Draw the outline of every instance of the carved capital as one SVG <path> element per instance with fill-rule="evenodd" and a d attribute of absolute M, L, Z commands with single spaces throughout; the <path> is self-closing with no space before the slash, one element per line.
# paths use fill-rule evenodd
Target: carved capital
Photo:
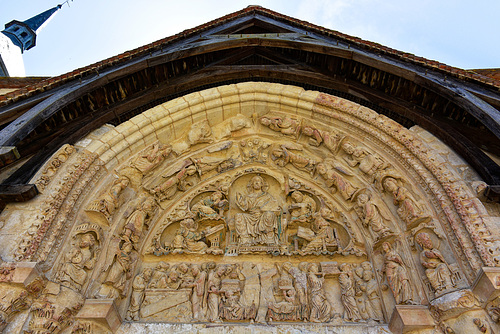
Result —
<path fill-rule="evenodd" d="M 418 305 L 396 305 L 393 311 L 389 324 L 389 328 L 393 333 L 398 334 L 406 333 L 411 331 L 429 329 L 434 327 L 435 323 L 428 308 L 426 306 Z"/>
<path fill-rule="evenodd" d="M 113 299 L 87 299 L 84 304 L 82 308 L 76 316 L 76 319 L 81 320 L 92 321 L 97 323 L 109 329 L 114 333 L 121 326 L 122 320 L 117 308 L 115 304 Z"/>
<path fill-rule="evenodd" d="M 472 290 L 475 295 L 479 298 L 481 302 L 485 303 L 492 300 L 500 295 L 500 268 L 496 267 L 483 267 L 480 271 L 478 276 L 474 282 Z"/>

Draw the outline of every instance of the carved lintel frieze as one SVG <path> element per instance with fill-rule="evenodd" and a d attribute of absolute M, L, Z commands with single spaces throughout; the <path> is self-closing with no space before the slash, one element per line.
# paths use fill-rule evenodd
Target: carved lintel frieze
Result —
<path fill-rule="evenodd" d="M 473 285 L 472 291 L 481 301 L 485 303 L 492 300 L 500 295 L 500 268 L 496 267 L 483 267 L 480 271 L 478 276 L 475 281 Z"/>
<path fill-rule="evenodd" d="M 407 333 L 411 331 L 430 329 L 434 327 L 435 323 L 428 308 L 426 306 L 418 305 L 396 305 L 393 311 L 389 324 L 389 328 L 393 333 L 398 334 Z"/>
<path fill-rule="evenodd" d="M 122 323 L 122 319 L 115 304 L 113 299 L 87 299 L 79 312 L 75 318 L 82 321 L 93 321 L 115 333 Z"/>

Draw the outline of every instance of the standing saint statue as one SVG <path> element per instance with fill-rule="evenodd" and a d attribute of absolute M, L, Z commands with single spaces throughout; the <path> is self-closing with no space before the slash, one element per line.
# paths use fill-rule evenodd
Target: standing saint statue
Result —
<path fill-rule="evenodd" d="M 253 245 L 257 244 L 276 245 L 279 239 L 278 232 L 278 214 L 281 210 L 276 199 L 266 191 L 268 187 L 264 179 L 260 176 L 256 175 L 247 183 L 247 194 L 236 193 L 236 205 L 244 212 L 235 214 L 235 228 L 240 238 L 240 245 Z"/>

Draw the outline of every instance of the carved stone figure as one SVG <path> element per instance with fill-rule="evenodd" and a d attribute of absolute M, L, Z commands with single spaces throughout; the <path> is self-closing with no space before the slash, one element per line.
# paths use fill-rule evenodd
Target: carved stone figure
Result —
<path fill-rule="evenodd" d="M 338 242 L 333 228 L 332 227 L 330 222 L 325 219 L 332 216 L 331 210 L 326 207 L 322 207 L 319 212 L 313 215 L 313 220 L 311 224 L 311 233 L 302 233 L 302 231 L 307 231 L 307 229 L 299 228 L 299 236 L 310 242 L 302 248 L 301 253 L 306 254 L 311 252 L 326 251 L 332 248 L 338 248 Z"/>
<path fill-rule="evenodd" d="M 304 171 L 308 173 L 312 176 L 314 174 L 315 168 L 317 161 L 305 157 L 299 154 L 294 152 L 284 144 L 276 148 L 272 149 L 271 153 L 271 157 L 274 162 L 279 166 L 284 167 L 289 163 L 298 169 Z"/>
<path fill-rule="evenodd" d="M 362 193 L 357 196 L 356 204 L 355 208 L 363 224 L 367 228 L 369 228 L 373 236 L 375 242 L 385 238 L 391 234 L 391 232 L 384 221 L 384 217 L 387 221 L 387 219 L 382 213 L 381 209 L 375 204 L 374 204 L 369 195 L 365 193 Z"/>
<path fill-rule="evenodd" d="M 237 114 L 237 115 L 228 119 L 224 121 L 220 124 L 216 126 L 214 130 L 214 134 L 216 138 L 226 138 L 231 136 L 232 132 L 238 131 L 252 126 L 252 120 L 242 114 Z"/>
<path fill-rule="evenodd" d="M 192 165 L 184 167 L 178 172 L 174 175 L 169 177 L 159 185 L 150 190 L 151 193 L 157 197 L 159 201 L 169 200 L 176 194 L 178 190 L 183 191 L 188 190 L 186 189 L 194 184 L 188 180 L 187 180 L 189 176 L 195 175 L 197 171 L 196 167 Z"/>
<path fill-rule="evenodd" d="M 394 205 L 398 206 L 397 212 L 400 218 L 406 223 L 407 227 L 412 227 L 421 222 L 425 221 L 430 220 L 430 217 L 424 213 L 424 209 L 422 207 L 409 191 L 404 186 L 399 186 L 397 180 L 391 177 L 388 177 L 383 180 L 383 186 L 384 190 L 390 193 L 393 197 Z"/>
<path fill-rule="evenodd" d="M 308 283 L 310 304 L 310 313 L 309 320 L 312 322 L 325 322 L 329 321 L 332 316 L 332 307 L 326 298 L 323 286 L 324 280 L 324 274 L 322 277 L 318 277 L 319 273 L 319 266 L 314 263 L 309 265 L 308 279 Z"/>
<path fill-rule="evenodd" d="M 203 175 L 215 169 L 219 174 L 220 173 L 233 168 L 240 164 L 232 156 L 226 157 L 203 156 L 195 158 L 194 157 L 190 158 L 196 167 L 199 174 Z"/>
<path fill-rule="evenodd" d="M 290 196 L 294 202 L 288 208 L 291 215 L 291 221 L 304 222 L 310 222 L 312 219 L 312 217 L 316 210 L 316 202 L 309 196 L 295 189 Z"/>
<path fill-rule="evenodd" d="M 340 265 L 341 274 L 339 276 L 339 282 L 341 290 L 341 300 L 344 307 L 344 321 L 352 321 L 356 322 L 361 320 L 361 316 L 355 299 L 355 294 L 354 281 L 352 275 L 352 270 L 350 264 L 344 263 Z"/>
<path fill-rule="evenodd" d="M 293 281 L 289 271 L 290 271 L 291 265 L 288 261 L 281 266 L 275 264 L 280 276 L 278 282 L 278 289 L 281 293 L 282 297 L 282 301 L 276 302 L 270 302 L 268 306 L 268 312 L 267 316 L 268 320 L 283 321 L 297 321 L 301 320 L 302 316 L 301 312 L 302 308 L 297 302 L 296 297 L 296 291 L 293 285 Z"/>
<path fill-rule="evenodd" d="M 213 142 L 213 138 L 211 128 L 208 120 L 204 120 L 199 122 L 192 124 L 186 135 L 181 138 L 177 140 L 172 144 L 172 148 L 175 153 L 179 155 L 187 151 L 192 146 L 203 143 L 209 143 Z"/>
<path fill-rule="evenodd" d="M 413 304 L 412 290 L 408 271 L 408 267 L 404 262 L 401 256 L 393 250 L 393 248 L 390 243 L 385 242 L 381 245 L 384 252 L 384 264 L 383 271 L 386 275 L 388 284 L 392 292 L 396 302 L 396 304 Z"/>
<path fill-rule="evenodd" d="M 193 290 L 191 300 L 192 305 L 193 321 L 200 321 L 204 320 L 204 316 L 203 312 L 205 301 L 204 299 L 205 295 L 205 288 L 207 277 L 207 273 L 204 267 L 197 264 L 191 264 L 191 272 L 194 278 L 193 285 Z"/>
<path fill-rule="evenodd" d="M 190 253 L 197 253 L 204 254 L 208 248 L 207 244 L 201 240 L 205 235 L 205 231 L 197 232 L 198 226 L 193 219 L 189 218 L 180 222 L 180 228 L 176 232 L 176 234 L 172 242 L 171 247 L 173 253 L 178 253 L 184 251 Z"/>
<path fill-rule="evenodd" d="M 112 216 L 119 204 L 119 197 L 123 190 L 127 187 L 129 183 L 129 179 L 126 177 L 121 177 L 114 181 L 108 191 L 101 195 L 100 198 L 90 203 L 86 210 L 86 211 L 95 212 L 101 213 L 107 220 Z"/>
<path fill-rule="evenodd" d="M 434 247 L 429 235 L 425 232 L 421 232 L 415 237 L 415 241 L 422 247 L 422 251 L 420 254 L 420 260 L 422 265 L 425 269 L 425 273 L 430 283 L 436 294 L 442 293 L 453 288 L 455 285 L 452 279 L 452 273 L 446 261 L 439 250 Z"/>
<path fill-rule="evenodd" d="M 122 244 L 119 250 L 114 256 L 110 266 L 104 269 L 105 276 L 100 289 L 95 298 L 112 298 L 123 297 L 123 293 L 125 288 L 126 282 L 132 277 L 131 271 L 133 262 L 131 257 L 132 245 L 129 241 Z"/>
<path fill-rule="evenodd" d="M 208 308 L 207 315 L 208 320 L 212 322 L 220 322 L 219 312 L 220 290 L 222 281 L 222 277 L 225 270 L 224 266 L 219 265 L 210 273 L 208 277 L 207 288 L 208 295 L 207 300 L 207 304 Z"/>
<path fill-rule="evenodd" d="M 139 153 L 137 157 L 131 162 L 131 166 L 138 170 L 141 174 L 146 175 L 164 161 L 165 158 L 169 156 L 172 151 L 171 145 L 163 145 L 158 141 L 149 146 Z"/>
<path fill-rule="evenodd" d="M 281 210 L 275 198 L 267 192 L 267 185 L 264 179 L 260 176 L 256 175 L 248 182 L 246 196 L 240 193 L 236 193 L 236 205 L 244 212 L 235 214 L 235 227 L 240 239 L 240 245 L 246 245 L 262 244 L 273 245 L 278 244 L 278 214 Z"/>
<path fill-rule="evenodd" d="M 144 292 L 152 275 L 153 269 L 147 268 L 141 273 L 136 276 L 132 284 L 132 292 L 130 300 L 129 309 L 128 308 L 126 319 L 131 320 L 138 321 L 140 318 L 139 313 L 141 305 L 144 299 Z"/>
<path fill-rule="evenodd" d="M 154 270 L 151 278 L 148 285 L 148 288 L 158 288 L 165 287 L 166 285 L 166 280 L 168 272 L 170 266 L 169 264 L 164 262 L 160 262 L 155 268 Z"/>
<path fill-rule="evenodd" d="M 381 301 L 378 290 L 378 285 L 376 280 L 374 276 L 373 269 L 370 262 L 363 262 L 361 265 L 363 272 L 362 277 L 364 281 L 360 289 L 366 294 L 365 307 L 365 311 L 369 318 L 379 322 L 383 322 L 383 314 L 381 305 Z"/>
<path fill-rule="evenodd" d="M 359 165 L 359 169 L 364 173 L 370 176 L 374 175 L 378 171 L 386 168 L 391 165 L 387 163 L 378 155 L 372 153 L 365 148 L 360 146 L 356 146 L 347 140 L 342 143 L 342 150 L 348 155 L 343 159 L 352 167 Z"/>
<path fill-rule="evenodd" d="M 223 217 L 225 209 L 227 210 L 229 202 L 225 199 L 223 194 L 219 191 L 215 191 L 207 197 L 194 204 L 191 210 L 198 218 L 202 218 L 206 217 L 213 218 L 219 218 Z"/>
<path fill-rule="evenodd" d="M 352 185 L 342 174 L 349 175 L 349 173 L 337 165 L 332 159 L 326 159 L 317 165 L 317 171 L 323 178 L 326 182 L 328 186 L 333 188 L 335 193 L 337 190 L 344 200 L 349 200 L 353 199 L 354 195 L 358 190 L 358 188 Z"/>
<path fill-rule="evenodd" d="M 78 243 L 69 250 L 65 257 L 65 262 L 61 267 L 57 275 L 57 280 L 64 285 L 77 290 L 81 289 L 87 278 L 87 272 L 94 268 L 96 259 L 95 254 L 95 249 L 97 241 L 92 233 L 88 232 L 80 236 Z"/>
<path fill-rule="evenodd" d="M 144 229 L 144 226 L 148 224 L 149 220 L 155 212 L 156 204 L 153 198 L 146 198 L 140 205 L 128 218 L 126 222 L 122 236 L 126 241 L 131 241 L 136 249 L 137 248 Z"/>
<path fill-rule="evenodd" d="M 296 137 L 298 136 L 300 129 L 300 121 L 297 119 L 285 116 L 275 115 L 270 114 L 262 117 L 260 121 L 262 125 L 268 126 L 271 130 L 279 132 L 284 135 Z"/>
<path fill-rule="evenodd" d="M 336 154 L 341 143 L 345 136 L 318 129 L 311 126 L 303 126 L 302 133 L 309 137 L 309 144 L 317 147 L 322 144 L 329 150 L 334 154 Z"/>

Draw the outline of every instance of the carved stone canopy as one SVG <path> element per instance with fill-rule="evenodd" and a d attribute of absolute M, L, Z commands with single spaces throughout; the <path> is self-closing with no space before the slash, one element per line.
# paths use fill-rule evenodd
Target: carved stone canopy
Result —
<path fill-rule="evenodd" d="M 420 128 L 407 129 L 372 110 L 334 96 L 278 84 L 249 82 L 201 91 L 162 104 L 118 126 L 104 126 L 70 148 L 64 146 L 34 177 L 42 192 L 29 207 L 13 203 L 2 215 L 6 232 L 23 226 L 19 239 L 6 241 L 2 256 L 8 260 L 36 262 L 56 291 L 45 302 L 58 304 L 68 290 L 108 313 L 101 316 L 89 315 L 89 307 L 83 308 L 74 327 L 75 333 L 97 325 L 103 331 L 121 328 L 116 322 L 177 323 L 204 322 L 225 323 L 320 323 L 330 327 L 352 322 L 386 329 L 391 318 L 398 322 L 393 327 L 404 332 L 407 310 L 418 309 L 426 316 L 425 329 L 436 324 L 456 331 L 457 323 L 449 319 L 451 305 L 471 302 L 481 311 L 480 301 L 467 301 L 468 291 L 483 266 L 499 266 L 498 246 L 488 224 L 488 211 L 471 189 L 473 170 L 469 180 L 458 174 L 451 152 L 437 151 L 439 141 Z M 83 305 L 69 307 L 64 316 L 71 317 Z M 31 310 L 30 320 L 41 318 L 39 308 Z M 482 326 L 497 326 L 480 317 Z"/>

